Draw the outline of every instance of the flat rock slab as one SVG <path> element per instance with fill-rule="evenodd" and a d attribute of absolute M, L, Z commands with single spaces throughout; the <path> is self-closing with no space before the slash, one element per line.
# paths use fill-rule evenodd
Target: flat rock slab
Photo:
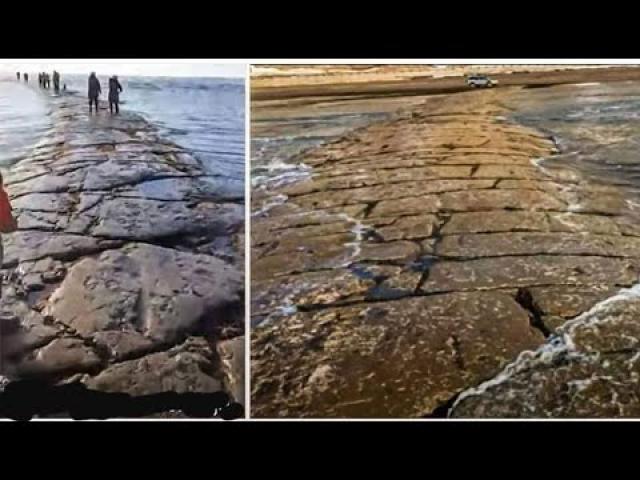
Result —
<path fill-rule="evenodd" d="M 21 230 L 9 235 L 3 236 L 5 254 L 4 252 L 3 266 L 14 266 L 18 263 L 32 261 L 50 257 L 54 259 L 72 260 L 84 256 L 119 246 L 122 242 L 108 240 L 87 236 L 47 232 L 35 230 Z"/>
<path fill-rule="evenodd" d="M 118 189 L 118 196 L 125 197 L 137 197 L 152 200 L 168 201 L 201 199 L 223 201 L 243 200 L 244 194 L 244 183 L 221 177 L 206 176 L 208 177 L 182 177 L 153 179 L 140 183 Z"/>
<path fill-rule="evenodd" d="M 427 238 L 432 236 L 438 229 L 442 222 L 436 215 L 416 215 L 414 216 L 406 216 L 395 219 L 382 227 L 376 229 L 377 234 L 385 241 L 398 240 L 402 239 L 411 240 Z"/>
<path fill-rule="evenodd" d="M 233 204 L 222 204 L 193 206 L 185 202 L 169 202 L 132 198 L 112 198 L 103 201 L 91 211 L 86 212 L 83 217 L 93 217 L 89 229 L 90 233 L 97 237 L 139 240 L 146 240 L 182 234 L 183 235 L 206 231 L 210 232 L 212 236 L 228 235 L 240 229 L 243 216 L 243 209 L 241 205 Z M 72 226 L 76 222 L 83 226 L 85 218 L 72 218 Z"/>
<path fill-rule="evenodd" d="M 93 166 L 87 169 L 83 185 L 83 189 L 88 190 L 108 190 L 122 186 L 134 184 L 147 180 L 166 177 L 179 177 L 189 174 L 163 162 L 152 162 L 153 156 L 149 159 L 135 162 L 129 161 L 110 161 Z"/>
<path fill-rule="evenodd" d="M 587 311 L 600 302 L 614 295 L 620 289 L 612 285 L 602 284 L 604 285 L 590 285 L 586 287 L 572 286 L 534 287 L 526 289 L 526 294 L 533 309 L 541 318 L 547 329 L 554 332 L 569 319 L 576 317 L 583 312 Z"/>
<path fill-rule="evenodd" d="M 355 240 L 354 235 L 342 235 L 344 236 L 324 237 L 301 250 L 288 250 L 279 252 L 273 251 L 267 256 L 252 261 L 252 270 L 257 272 L 251 276 L 258 281 L 267 278 L 315 270 L 346 267 L 355 261 L 359 249 L 356 242 L 349 249 L 345 249 L 343 245 Z"/>
<path fill-rule="evenodd" d="M 524 354 L 489 381 L 462 394 L 450 413 L 454 417 L 511 417 L 515 418 L 532 417 L 640 417 L 638 379 L 640 364 L 640 329 L 637 320 L 640 309 L 637 286 L 628 290 L 623 290 L 597 303 L 589 310 L 558 329 L 558 335 L 538 349 Z"/>
<path fill-rule="evenodd" d="M 286 315 L 300 308 L 311 308 L 323 305 L 338 305 L 342 303 L 363 300 L 368 292 L 379 282 L 392 275 L 399 273 L 401 269 L 393 266 L 365 265 L 355 265 L 348 269 L 318 271 L 288 276 L 261 282 L 254 282 L 252 286 L 252 315 L 259 318 L 272 313 Z"/>
<path fill-rule="evenodd" d="M 57 169 L 48 168 L 43 170 L 41 175 L 35 176 L 10 185 L 10 195 L 13 197 L 37 193 L 61 193 L 81 191 L 85 175 L 82 165 L 73 168 Z"/>
<path fill-rule="evenodd" d="M 338 176 L 335 170 L 332 175 L 323 177 L 319 176 L 310 181 L 296 184 L 287 189 L 288 195 L 299 195 L 321 191 L 328 191 L 359 188 L 377 185 L 392 184 L 419 180 L 462 179 L 468 178 L 471 174 L 473 168 L 464 166 L 450 166 L 433 166 L 417 169 L 413 168 L 390 170 L 384 170 L 359 172 L 353 169 L 346 170 L 342 175 Z"/>
<path fill-rule="evenodd" d="M 496 211 L 477 213 L 455 213 L 450 216 L 441 230 L 442 234 L 480 233 L 491 232 L 534 231 L 547 231 L 549 228 L 549 221 L 546 213 L 542 212 L 524 211 L 512 211 L 494 210 Z"/>
<path fill-rule="evenodd" d="M 548 216 L 550 230 L 559 232 L 578 233 L 591 233 L 595 234 L 620 235 L 623 231 L 618 224 L 618 220 L 624 222 L 623 218 L 599 215 L 565 212 L 563 213 L 549 213 Z"/>
<path fill-rule="evenodd" d="M 12 201 L 12 207 L 17 210 L 25 210 L 49 212 L 64 213 L 72 209 L 75 202 L 72 196 L 68 194 L 58 193 L 34 193 L 21 196 Z"/>
<path fill-rule="evenodd" d="M 96 350 L 79 338 L 67 337 L 61 337 L 53 340 L 45 346 L 34 351 L 21 361 L 13 375 L 22 376 L 67 375 L 77 373 L 97 371 L 103 363 Z"/>
<path fill-rule="evenodd" d="M 619 235 L 605 235 L 565 233 L 556 233 L 511 232 L 501 233 L 445 236 L 438 244 L 436 254 L 443 257 L 461 258 L 509 256 L 545 254 L 580 255 L 588 255 L 608 257 L 625 257 L 640 258 L 640 238 L 628 237 L 623 237 Z"/>
<path fill-rule="evenodd" d="M 83 378 L 83 382 L 90 388 L 101 391 L 126 393 L 138 396 L 169 392 L 182 393 L 209 393 L 222 390 L 222 375 L 215 367 L 212 360 L 213 354 L 207 343 L 200 339 L 193 338 L 183 344 L 166 351 L 151 354 L 139 359 L 127 361 L 109 367 L 96 376 Z"/>
<path fill-rule="evenodd" d="M 225 323 L 225 308 L 242 301 L 242 278 L 239 272 L 224 262 L 213 257 L 191 254 L 144 244 L 133 244 L 121 249 L 107 251 L 95 258 L 85 258 L 73 266 L 58 289 L 52 295 L 45 313 L 72 328 L 82 336 L 89 337 L 99 332 L 112 331 L 139 332 L 155 343 L 165 344 L 174 342 L 181 333 L 190 331 L 202 321 L 213 325 Z"/>
<path fill-rule="evenodd" d="M 329 196 L 322 192 L 295 197 L 298 205 L 316 208 L 327 208 L 336 206 L 378 201 L 381 197 L 385 199 L 411 197 L 432 193 L 439 193 L 471 189 L 485 189 L 492 188 L 496 182 L 488 180 L 453 180 L 444 179 L 435 181 L 406 182 L 395 185 L 387 185 L 375 187 L 355 188 L 342 191 L 340 190 L 334 192 Z M 295 185 L 290 188 L 295 189 Z"/>
<path fill-rule="evenodd" d="M 511 257 L 483 258 L 461 262 L 453 261 L 443 261 L 435 263 L 430 269 L 428 278 L 420 289 L 425 293 L 431 293 L 451 291 L 551 285 L 586 285 L 608 283 L 630 286 L 637 281 L 640 263 L 637 259 L 627 259 L 586 256 L 570 256 L 538 255 L 530 257 Z"/>
<path fill-rule="evenodd" d="M 252 243 L 258 251 L 265 245 L 269 246 L 275 244 L 279 245 L 286 241 L 290 238 L 294 239 L 293 242 L 300 242 L 303 237 L 323 237 L 328 235 L 343 234 L 353 232 L 355 223 L 344 218 L 335 218 L 335 221 L 328 221 L 315 224 L 303 225 L 290 228 L 279 229 L 274 224 L 274 228 L 269 227 L 267 221 L 261 222 L 259 220 L 255 223 L 262 223 L 266 228 L 261 228 L 256 234 L 252 234 Z"/>
<path fill-rule="evenodd" d="M 419 197 L 396 200 L 381 200 L 372 211 L 371 216 L 405 215 L 423 213 L 483 211 L 506 209 L 516 210 L 520 209 L 534 210 L 564 210 L 566 205 L 547 193 L 538 191 L 490 190 L 474 190 L 444 193 L 440 195 L 427 195 Z"/>
<path fill-rule="evenodd" d="M 276 416 L 331 417 L 414 417 L 428 414 L 465 385 L 472 385 L 496 371 L 520 351 L 541 344 L 545 338 L 529 325 L 529 316 L 510 296 L 503 294 L 462 293 L 368 304 L 351 307 L 324 310 L 316 313 L 298 314 L 253 331 L 252 368 L 253 414 L 262 417 Z"/>

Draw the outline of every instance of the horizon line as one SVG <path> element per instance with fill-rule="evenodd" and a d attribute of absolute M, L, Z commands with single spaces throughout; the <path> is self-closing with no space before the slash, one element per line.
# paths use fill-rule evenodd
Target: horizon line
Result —
<path fill-rule="evenodd" d="M 135 73 L 137 74 L 118 74 L 118 77 L 138 77 L 161 78 L 210 78 L 233 79 L 240 79 L 245 80 L 247 76 L 241 75 L 226 75 L 222 74 L 218 75 L 164 75 L 142 74 Z M 21 73 L 36 74 L 40 72 L 16 70 L 14 71 L 6 70 L 0 70 L 0 75 L 14 75 L 18 72 Z M 59 72 L 63 75 L 89 75 L 89 73 L 83 72 Z M 111 74 L 103 73 L 96 73 L 97 76 L 111 76 Z"/>

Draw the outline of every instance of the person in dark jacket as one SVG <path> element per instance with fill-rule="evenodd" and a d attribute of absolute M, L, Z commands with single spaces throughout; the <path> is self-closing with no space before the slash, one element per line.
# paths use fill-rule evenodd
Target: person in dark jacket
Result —
<path fill-rule="evenodd" d="M 53 81 L 54 89 L 55 93 L 58 93 L 60 89 L 60 76 L 58 72 L 54 70 L 53 73 L 52 78 L 53 76 Z"/>
<path fill-rule="evenodd" d="M 18 72 L 16 73 L 17 77 L 18 82 L 20 79 L 20 72 Z"/>
<path fill-rule="evenodd" d="M 98 98 L 101 93 L 101 88 L 100 83 L 94 72 L 92 72 L 89 77 L 88 84 L 88 96 L 89 100 L 90 114 L 92 111 L 92 105 L 96 105 L 95 106 L 96 113 L 98 113 Z"/>
<path fill-rule="evenodd" d="M 114 76 L 109 79 L 109 91 L 108 96 L 110 113 L 113 114 L 114 108 L 117 115 L 119 112 L 119 93 L 123 91 L 122 87 L 118 80 L 118 76 Z"/>

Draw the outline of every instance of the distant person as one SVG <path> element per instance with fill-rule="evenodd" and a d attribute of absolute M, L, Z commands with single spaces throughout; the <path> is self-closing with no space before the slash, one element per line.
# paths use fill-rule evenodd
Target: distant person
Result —
<path fill-rule="evenodd" d="M 16 73 L 17 77 L 18 82 L 20 79 L 20 72 L 18 72 Z"/>
<path fill-rule="evenodd" d="M 41 88 L 43 87 L 43 75 L 41 71 L 39 74 L 38 72 L 38 83 Z"/>
<path fill-rule="evenodd" d="M 89 75 L 88 86 L 88 97 L 89 99 L 90 115 L 92 111 L 92 105 L 95 105 L 95 110 L 98 114 L 98 98 L 101 93 L 101 86 L 99 81 L 94 71 Z"/>
<path fill-rule="evenodd" d="M 109 91 L 108 96 L 110 113 L 113 114 L 115 109 L 115 113 L 119 115 L 119 93 L 123 91 L 122 87 L 118 80 L 118 76 L 114 76 L 109 79 Z"/>
<path fill-rule="evenodd" d="M 63 91 L 66 91 L 67 89 L 66 83 L 64 84 L 63 85 Z"/>
<path fill-rule="evenodd" d="M 25 82 L 29 83 L 28 82 L 28 73 L 24 73 L 23 77 Z"/>
<path fill-rule="evenodd" d="M 60 90 L 60 77 L 58 72 L 54 70 L 53 73 L 53 78 L 54 90 L 57 94 Z"/>

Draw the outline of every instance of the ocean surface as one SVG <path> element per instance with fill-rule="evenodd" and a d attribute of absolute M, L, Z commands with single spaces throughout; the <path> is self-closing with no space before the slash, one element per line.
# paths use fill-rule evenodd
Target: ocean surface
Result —
<path fill-rule="evenodd" d="M 546 169 L 558 166 L 578 170 L 594 182 L 619 186 L 638 200 L 640 196 L 640 82 L 612 82 L 607 84 L 590 83 L 558 86 L 545 88 L 523 88 L 508 102 L 508 106 L 515 109 L 513 119 L 552 135 L 561 153 L 545 159 L 541 163 Z"/>
<path fill-rule="evenodd" d="M 269 189 L 303 180 L 309 175 L 310 168 L 304 164 L 304 151 L 337 139 L 354 129 L 389 118 L 399 108 L 403 108 L 424 101 L 424 97 L 414 96 L 413 97 L 377 98 L 362 99 L 345 97 L 304 98 L 291 101 L 257 101 L 252 104 L 251 135 L 251 183 L 254 189 L 258 189 L 268 194 Z"/>
<path fill-rule="evenodd" d="M 47 104 L 39 93 L 13 80 L 0 80 L 0 169 L 5 169 L 23 157 L 45 132 L 50 126 Z"/>
<path fill-rule="evenodd" d="M 156 126 L 164 136 L 194 153 L 207 167 L 211 173 L 226 176 L 235 182 L 244 182 L 245 106 L 244 79 L 148 77 L 121 77 L 120 81 L 124 90 L 121 94 L 121 109 L 139 113 Z M 14 77 L 0 83 L 0 167 L 26 154 L 48 127 L 46 95 L 52 91 L 41 91 L 37 86 L 37 74 L 30 74 L 30 88 L 16 81 Z M 68 91 L 75 92 L 82 97 L 86 97 L 87 79 L 86 75 L 61 75 L 61 84 L 66 84 Z M 106 100 L 108 88 L 108 76 L 99 76 L 103 91 L 102 100 Z"/>
<path fill-rule="evenodd" d="M 566 167 L 579 171 L 595 182 L 619 186 L 640 202 L 640 82 L 611 82 L 606 84 L 587 83 L 538 88 L 522 88 L 506 96 L 505 105 L 513 111 L 511 116 L 516 121 L 552 135 L 562 153 L 540 160 L 545 168 Z M 305 178 L 310 174 L 303 162 L 305 155 L 297 155 L 308 148 L 334 139 L 357 127 L 388 118 L 397 107 L 406 108 L 423 101 L 424 97 L 399 97 L 393 101 L 384 98 L 360 100 L 323 100 L 316 103 L 309 99 L 299 104 L 282 102 L 266 102 L 254 109 L 252 124 L 252 185 L 266 193 L 269 189 Z"/>

